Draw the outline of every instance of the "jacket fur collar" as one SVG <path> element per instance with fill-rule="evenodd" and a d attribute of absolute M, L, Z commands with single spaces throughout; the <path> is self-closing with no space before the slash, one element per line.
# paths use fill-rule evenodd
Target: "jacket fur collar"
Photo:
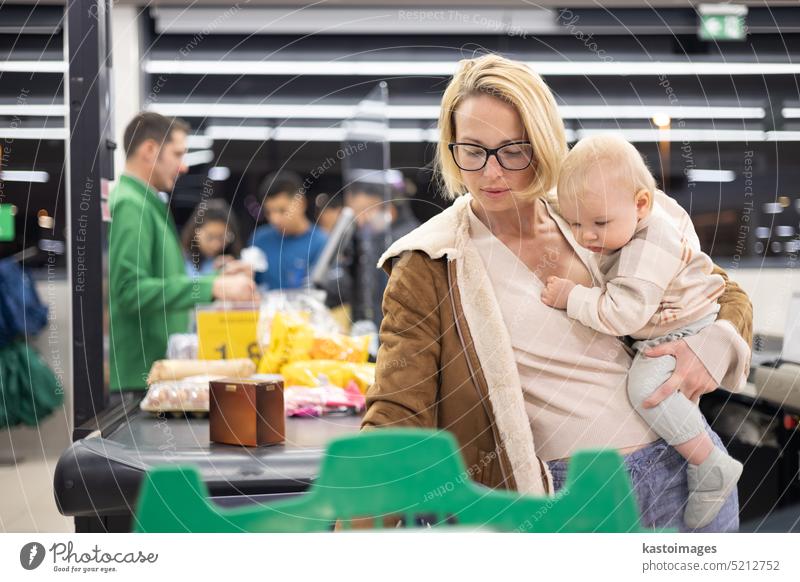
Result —
<path fill-rule="evenodd" d="M 522 389 L 509 334 L 505 324 L 489 278 L 480 256 L 470 237 L 468 206 L 472 197 L 468 194 L 458 198 L 452 205 L 409 234 L 395 242 L 381 257 L 378 264 L 379 269 L 388 261 L 407 251 L 422 251 L 432 259 L 446 258 L 450 261 L 456 261 L 456 280 L 461 298 L 461 304 L 488 387 L 488 394 L 498 431 L 513 470 L 519 493 L 542 496 L 553 486 L 545 487 L 524 402 Z"/>

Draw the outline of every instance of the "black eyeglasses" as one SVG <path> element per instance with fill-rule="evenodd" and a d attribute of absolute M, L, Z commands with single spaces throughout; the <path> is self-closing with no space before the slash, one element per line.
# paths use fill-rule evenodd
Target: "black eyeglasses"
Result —
<path fill-rule="evenodd" d="M 488 162 L 489 157 L 494 155 L 501 167 L 507 170 L 516 171 L 523 170 L 531 165 L 533 158 L 533 148 L 529 141 L 520 141 L 506 144 L 497 148 L 487 148 L 476 144 L 466 143 L 450 143 L 448 147 L 457 166 L 463 171 L 477 171 L 483 169 Z"/>

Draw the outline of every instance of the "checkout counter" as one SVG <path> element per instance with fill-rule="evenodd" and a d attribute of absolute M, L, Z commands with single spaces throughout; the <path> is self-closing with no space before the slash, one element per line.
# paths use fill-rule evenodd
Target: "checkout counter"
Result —
<path fill-rule="evenodd" d="M 127 532 L 132 530 L 132 518 L 142 478 L 148 469 L 165 464 L 190 464 L 197 467 L 215 502 L 226 507 L 268 502 L 304 493 L 317 476 L 324 448 L 329 440 L 359 431 L 360 416 L 326 416 L 319 418 L 286 418 L 286 443 L 278 446 L 247 448 L 210 443 L 208 420 L 204 418 L 163 416 L 139 410 L 139 397 L 123 401 L 79 428 L 76 434 L 85 434 L 64 451 L 57 464 L 54 482 L 56 500 L 62 514 L 74 517 L 76 532 Z M 800 531 L 800 433 L 796 427 L 800 412 L 800 365 L 775 360 L 778 352 L 756 352 L 748 386 L 742 393 L 734 394 L 719 390 L 703 398 L 701 408 L 734 457 L 746 464 L 739 486 L 742 531 Z"/>
<path fill-rule="evenodd" d="M 744 391 L 734 394 L 720 389 L 701 399 L 701 409 L 712 427 L 719 435 L 731 454 L 746 466 L 738 486 L 740 507 L 741 531 L 764 532 L 800 532 L 800 408 L 800 363 L 800 343 L 789 328 L 782 340 L 756 337 L 749 379 Z"/>
<path fill-rule="evenodd" d="M 215 502 L 227 507 L 268 502 L 304 493 L 317 475 L 325 447 L 330 439 L 358 432 L 361 418 L 355 415 L 344 416 L 330 415 L 317 418 L 286 418 L 286 442 L 281 445 L 252 448 L 223 445 L 209 442 L 209 419 L 188 416 L 176 418 L 140 411 L 138 397 L 123 402 L 103 413 L 82 427 L 87 436 L 76 440 L 60 457 L 55 471 L 54 486 L 57 505 L 62 514 L 74 517 L 76 532 L 130 532 L 139 489 L 145 473 L 150 468 L 166 465 L 192 465 L 198 469 Z"/>

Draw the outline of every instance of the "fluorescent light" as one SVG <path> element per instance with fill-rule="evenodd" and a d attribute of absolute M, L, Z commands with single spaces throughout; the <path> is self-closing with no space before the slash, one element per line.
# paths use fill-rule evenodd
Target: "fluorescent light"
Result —
<path fill-rule="evenodd" d="M 270 139 L 273 132 L 272 128 L 266 127 L 228 126 L 209 126 L 204 133 L 215 140 L 226 141 L 224 140 L 243 141 L 266 141 Z"/>
<path fill-rule="evenodd" d="M 184 159 L 184 164 L 190 167 L 193 166 L 205 164 L 212 162 L 214 158 L 214 152 L 211 150 L 200 150 L 185 154 Z"/>
<path fill-rule="evenodd" d="M 186 144 L 188 149 L 210 149 L 213 145 L 213 139 L 207 135 L 198 134 L 188 135 L 186 139 Z"/>
<path fill-rule="evenodd" d="M 0 62 L 0 72 L 23 72 L 52 73 L 64 73 L 68 70 L 66 63 L 62 61 L 20 61 L 6 60 Z"/>
<path fill-rule="evenodd" d="M 572 119 L 650 119 L 657 115 L 664 115 L 673 119 L 761 119 L 765 117 L 765 110 L 760 107 L 689 106 L 681 107 L 661 107 L 654 105 L 633 106 L 621 105 L 608 105 L 598 106 L 590 105 L 588 106 L 562 106 L 558 108 L 563 118 Z"/>
<path fill-rule="evenodd" d="M 145 62 L 145 72 L 153 74 L 235 75 L 286 75 L 290 76 L 307 75 L 332 76 L 376 76 L 409 75 L 451 76 L 455 71 L 456 62 L 424 62 L 410 63 L 406 62 L 358 61 L 221 61 L 176 60 L 153 60 Z"/>
<path fill-rule="evenodd" d="M 205 34 L 239 34 L 243 35 L 266 34 L 316 35 L 323 34 L 393 34 L 413 27 L 414 34 L 484 34 L 488 32 L 499 34 L 556 34 L 561 30 L 554 11 L 529 6 L 524 9 L 508 9 L 504 7 L 472 8 L 467 12 L 448 11 L 440 7 L 415 6 L 413 10 L 403 10 L 402 4 L 382 6 L 374 1 L 370 7 L 343 6 L 323 7 L 318 3 L 300 7 L 242 7 L 238 4 L 234 7 L 154 7 L 150 10 L 155 22 L 155 31 L 159 34 L 195 34 L 202 29 Z"/>
<path fill-rule="evenodd" d="M 734 171 L 726 170 L 699 169 L 690 169 L 687 173 L 687 177 L 690 182 L 713 182 L 717 183 L 734 181 L 736 176 Z"/>
<path fill-rule="evenodd" d="M 67 109 L 65 105 L 57 104 L 47 105 L 43 104 L 39 105 L 33 104 L 0 104 L 0 115 L 7 116 L 32 116 L 63 117 L 66 113 Z"/>
<path fill-rule="evenodd" d="M 799 141 L 800 131 L 777 131 L 765 132 L 758 130 L 672 129 L 667 130 L 653 129 L 624 129 L 618 130 L 596 129 L 571 130 L 565 128 L 566 140 L 571 143 L 589 135 L 601 133 L 617 133 L 633 142 L 679 142 L 683 141 L 706 142 Z M 263 127 L 231 126 L 209 126 L 205 132 L 206 136 L 216 140 L 243 141 L 265 141 L 272 139 L 279 141 L 328 142 L 343 141 L 342 128 L 286 127 L 273 128 Z M 404 128 L 389 128 L 387 136 L 390 142 L 429 142 L 434 143 L 438 141 L 438 129 Z M 5 136 L 0 128 L 0 138 Z"/>
<path fill-rule="evenodd" d="M 601 129 L 584 129 L 577 132 L 579 139 L 591 135 L 606 133 L 615 133 L 621 135 L 631 142 L 658 142 L 662 141 L 673 142 L 738 142 L 761 141 L 765 140 L 765 132 L 755 130 L 725 130 L 703 129 L 671 129 L 667 130 L 653 129 L 625 129 L 612 131 Z"/>
<path fill-rule="evenodd" d="M 346 119 L 356 115 L 357 105 L 287 104 L 264 103 L 260 104 L 210 103 L 150 103 L 148 110 L 172 117 L 274 119 Z M 655 114 L 663 114 L 675 119 L 763 119 L 766 111 L 760 107 L 713 107 L 709 106 L 661 107 L 650 105 L 637 106 L 615 105 L 585 105 L 581 106 L 560 106 L 559 111 L 563 119 L 649 119 Z M 390 119 L 435 120 L 439 117 L 440 107 L 436 105 L 387 105 L 382 112 Z"/>
<path fill-rule="evenodd" d="M 440 112 L 440 105 L 389 105 L 386 109 L 386 116 L 392 119 L 428 119 L 433 120 L 438 119 Z"/>
<path fill-rule="evenodd" d="M 209 126 L 206 131 L 207 135 L 213 136 L 217 140 L 242 141 L 266 141 L 270 139 L 277 141 L 322 142 L 341 142 L 347 139 L 354 141 L 358 139 L 358 134 L 348 134 L 346 130 L 340 127 L 305 127 L 283 126 L 272 129 L 266 128 L 231 126 Z M 385 134 L 387 139 L 391 142 L 408 143 L 437 142 L 439 138 L 439 132 L 437 128 L 389 128 Z M 567 141 L 574 141 L 574 132 L 566 129 Z M 376 135 L 371 135 L 366 139 L 374 140 Z"/>
<path fill-rule="evenodd" d="M 745 16 L 748 12 L 748 7 L 744 5 L 735 5 L 725 3 L 727 4 L 699 4 L 697 9 L 700 15 L 726 15 Z"/>
<path fill-rule="evenodd" d="M 67 140 L 68 132 L 67 128 L 30 128 L 8 127 L 0 127 L 0 138 L 7 139 L 34 140 Z"/>
<path fill-rule="evenodd" d="M 272 138 L 276 141 L 297 141 L 304 142 L 308 141 L 315 142 L 340 142 L 345 140 L 347 136 L 346 132 L 343 128 L 329 127 L 320 128 L 306 127 L 285 127 L 275 127 Z"/>
<path fill-rule="evenodd" d="M 729 142 L 762 141 L 766 138 L 763 131 L 751 130 L 675 129 L 668 130 L 648 129 L 627 129 L 611 131 L 603 129 L 586 129 L 577 131 L 566 129 L 565 134 L 568 142 L 573 142 L 584 137 L 600 133 L 616 133 L 633 142 L 657 142 L 661 141 L 678 142 L 684 141 L 703 142 Z M 341 127 L 305 127 L 283 126 L 272 129 L 268 128 L 233 126 L 208 126 L 205 134 L 217 140 L 246 141 L 266 141 L 270 139 L 277 141 L 323 142 L 341 142 L 347 138 L 347 132 Z M 385 135 L 390 142 L 427 142 L 436 143 L 439 137 L 438 128 L 389 128 Z"/>
<path fill-rule="evenodd" d="M 45 171 L 7 171 L 0 171 L 0 180 L 8 182 L 44 183 L 49 182 L 49 173 Z"/>
<path fill-rule="evenodd" d="M 343 105 L 339 106 L 335 105 L 245 104 L 203 103 L 153 103 L 148 106 L 148 110 L 167 116 L 199 117 L 207 118 L 288 118 L 325 119 L 344 119 L 352 116 L 356 110 L 355 106 Z"/>
<path fill-rule="evenodd" d="M 800 141 L 800 131 L 768 131 L 766 134 L 766 141 Z"/>
<path fill-rule="evenodd" d="M 231 173 L 229 168 L 224 166 L 215 166 L 208 169 L 208 178 L 213 181 L 224 181 L 229 178 Z"/>
<path fill-rule="evenodd" d="M 450 77 L 456 72 L 457 61 L 359 61 L 347 60 L 325 61 L 287 61 L 273 60 L 265 61 L 243 60 L 176 60 L 150 60 L 145 63 L 145 71 L 150 74 L 201 75 L 278 75 L 293 76 L 306 75 L 329 76 L 366 76 L 381 77 L 404 76 L 423 76 Z M 531 61 L 526 63 L 537 73 L 544 76 L 614 76 L 637 75 L 643 76 L 748 75 L 800 75 L 800 63 L 717 62 L 635 61 L 631 62 L 603 61 Z"/>

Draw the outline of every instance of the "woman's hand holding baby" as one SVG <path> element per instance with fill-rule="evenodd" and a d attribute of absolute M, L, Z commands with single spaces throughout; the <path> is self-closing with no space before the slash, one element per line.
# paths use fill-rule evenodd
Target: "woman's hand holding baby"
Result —
<path fill-rule="evenodd" d="M 544 304 L 557 309 L 566 309 L 569 295 L 576 284 L 570 280 L 554 276 L 548 277 L 544 288 L 541 294 L 541 299 Z"/>
<path fill-rule="evenodd" d="M 676 366 L 672 376 L 649 397 L 643 403 L 644 408 L 652 408 L 677 391 L 681 392 L 684 396 L 695 403 L 699 402 L 700 397 L 717 389 L 718 385 L 702 362 L 683 339 L 658 345 L 643 352 L 646 357 L 659 357 L 668 355 L 674 357 L 676 361 Z"/>

